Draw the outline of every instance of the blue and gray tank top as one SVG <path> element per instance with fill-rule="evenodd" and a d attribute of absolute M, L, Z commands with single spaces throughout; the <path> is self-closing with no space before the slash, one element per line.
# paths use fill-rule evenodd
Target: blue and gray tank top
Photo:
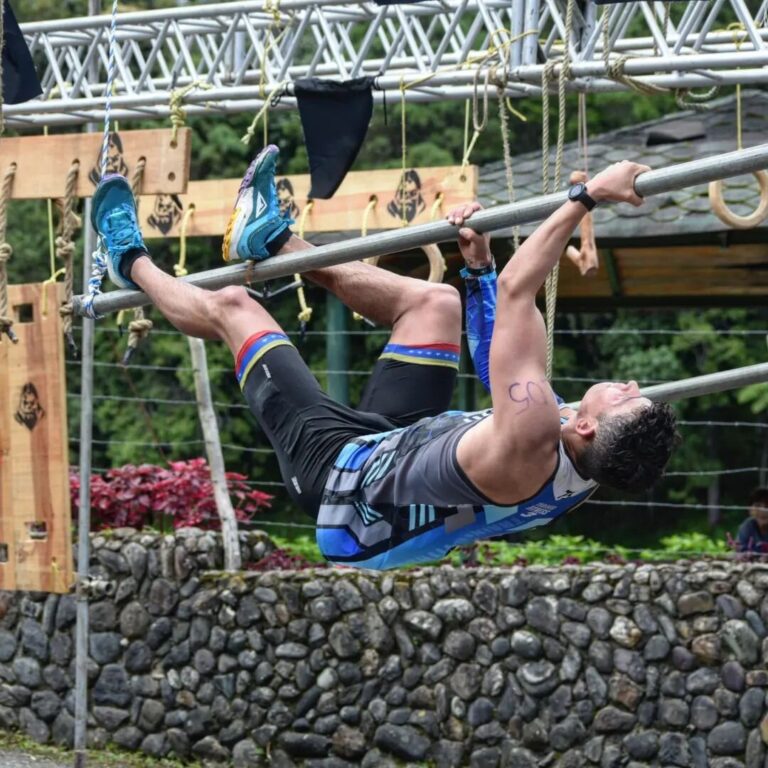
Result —
<path fill-rule="evenodd" d="M 496 506 L 475 488 L 458 465 L 455 452 L 461 437 L 469 428 L 491 415 L 491 409 L 477 412 L 452 411 L 424 419 L 408 427 L 357 438 L 346 444 L 331 469 L 321 503 L 317 524 L 317 542 L 322 553 L 330 562 L 363 568 L 386 569 L 440 559 L 452 549 L 482 539 L 514 533 L 547 524 L 587 499 L 597 487 L 596 483 L 579 475 L 561 441 L 558 448 L 558 461 L 552 476 L 535 495 L 510 506 Z"/>

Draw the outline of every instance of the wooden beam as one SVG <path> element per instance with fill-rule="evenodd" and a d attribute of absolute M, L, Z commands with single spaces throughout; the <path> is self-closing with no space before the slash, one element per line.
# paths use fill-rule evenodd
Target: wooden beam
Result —
<path fill-rule="evenodd" d="M 409 182 L 407 204 L 402 207 L 398 190 L 402 173 L 400 169 L 351 172 L 331 200 L 315 200 L 304 218 L 304 232 L 347 232 L 360 233 L 363 227 L 365 211 L 372 199 L 378 200 L 365 219 L 369 232 L 403 227 L 403 212 L 407 224 L 420 224 L 430 222 L 432 216 L 444 217 L 452 206 L 476 199 L 478 171 L 475 166 L 466 167 L 451 166 L 411 169 L 413 182 Z M 241 179 L 190 181 L 187 193 L 182 195 L 162 194 L 142 197 L 140 208 L 144 238 L 178 237 L 183 212 L 193 205 L 195 210 L 189 221 L 187 236 L 223 236 L 232 212 Z M 278 192 L 282 204 L 296 221 L 295 232 L 307 205 L 310 182 L 309 174 L 277 178 Z M 434 204 L 441 193 L 441 204 L 433 214 Z"/>
<path fill-rule="evenodd" d="M 58 285 L 11 285 L 8 299 L 14 318 L 14 329 L 20 341 L 14 345 L 7 339 L 0 340 L 0 427 L 5 436 L 0 441 L 0 505 L 0 588 L 67 593 L 73 581 L 66 402 L 64 354 L 59 305 L 63 291 L 57 292 Z"/>
<path fill-rule="evenodd" d="M 16 170 L 11 193 L 12 199 L 43 199 L 64 197 L 67 176 L 74 161 L 80 162 L 76 193 L 77 197 L 87 197 L 92 195 L 100 174 L 99 161 L 103 138 L 101 134 L 76 133 L 41 136 L 9 137 L 0 139 L 0 176 L 4 176 L 8 168 L 15 162 Z M 146 162 L 141 190 L 147 194 L 178 194 L 186 191 L 189 174 L 191 146 L 190 129 L 180 129 L 176 146 L 171 145 L 172 130 L 157 129 L 117 132 L 112 134 L 108 158 L 108 172 L 123 174 L 130 178 L 138 160 L 145 157 Z"/>

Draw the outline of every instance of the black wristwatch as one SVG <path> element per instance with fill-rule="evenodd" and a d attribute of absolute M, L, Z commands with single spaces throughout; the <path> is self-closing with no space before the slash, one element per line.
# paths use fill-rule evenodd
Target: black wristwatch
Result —
<path fill-rule="evenodd" d="M 595 207 L 596 202 L 588 193 L 586 183 L 579 182 L 572 185 L 569 190 L 568 193 L 569 200 L 582 203 L 587 210 L 590 211 Z"/>

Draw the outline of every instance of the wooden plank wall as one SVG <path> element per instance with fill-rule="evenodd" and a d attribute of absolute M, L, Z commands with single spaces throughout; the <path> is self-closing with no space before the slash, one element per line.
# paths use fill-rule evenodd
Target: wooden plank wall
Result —
<path fill-rule="evenodd" d="M 0 143 L 0 175 L 4 175 L 11 164 L 16 163 L 16 171 L 11 192 L 12 199 L 31 199 L 64 198 L 67 176 L 73 163 L 79 160 L 80 166 L 76 189 L 77 197 L 91 197 L 100 176 L 99 162 L 103 138 L 102 134 L 73 133 L 42 136 L 4 137 Z M 112 133 L 109 146 L 107 169 L 108 173 L 118 173 L 130 178 L 140 157 L 146 160 L 141 190 L 147 194 L 165 193 L 169 194 L 182 193 L 187 189 L 191 151 L 191 130 L 186 128 L 179 131 L 176 146 L 171 144 L 172 131 L 168 129 L 142 130 Z"/>
<path fill-rule="evenodd" d="M 6 338 L 0 339 L 0 588 L 66 593 L 74 581 L 71 541 L 72 520 L 70 506 L 64 348 L 58 305 L 60 296 L 56 285 L 12 285 L 8 293 L 19 343 L 14 345 Z M 43 304 L 44 290 L 47 296 L 47 305 Z"/>
<path fill-rule="evenodd" d="M 315 200 L 305 219 L 305 232 L 338 232 L 359 233 L 363 226 L 365 210 L 373 198 L 377 201 L 367 217 L 368 232 L 402 227 L 404 217 L 407 224 L 427 223 L 435 216 L 444 216 L 450 207 L 477 198 L 478 169 L 474 166 L 460 166 L 408 169 L 407 204 L 401 207 L 399 188 L 402 172 L 398 169 L 351 172 L 331 200 Z M 190 237 L 223 235 L 232 212 L 241 179 L 191 181 L 186 194 L 179 195 L 167 194 L 142 196 L 140 210 L 144 238 L 178 237 L 183 213 L 193 205 L 195 210 L 188 224 L 187 233 Z M 278 193 L 283 207 L 297 221 L 293 231 L 298 231 L 299 223 L 306 206 L 310 183 L 309 174 L 277 178 Z M 441 205 L 433 211 L 435 202 L 442 193 Z"/>

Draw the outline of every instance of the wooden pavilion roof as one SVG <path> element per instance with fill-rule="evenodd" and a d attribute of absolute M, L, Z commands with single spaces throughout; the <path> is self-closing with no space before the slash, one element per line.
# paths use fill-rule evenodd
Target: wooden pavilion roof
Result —
<path fill-rule="evenodd" d="M 625 305 L 762 304 L 768 292 L 768 218 L 753 230 L 733 230 L 712 213 L 705 184 L 648 199 L 640 209 L 625 204 L 597 207 L 593 213 L 601 266 L 595 277 L 583 277 L 567 258 L 561 261 L 559 296 L 565 307 L 578 308 Z M 610 163 L 627 158 L 657 168 L 736 149 L 736 100 L 733 96 L 710 102 L 707 111 L 681 112 L 652 122 L 591 137 L 589 144 L 590 168 L 592 173 Z M 768 135 L 768 92 L 749 91 L 742 94 L 743 147 L 763 143 Z M 518 199 L 536 196 L 541 192 L 541 154 L 535 151 L 514 157 L 514 178 Z M 724 197 L 734 214 L 749 215 L 757 205 L 760 190 L 753 175 L 728 180 Z M 507 202 L 505 173 L 503 161 L 484 166 L 480 171 L 479 197 L 485 205 Z M 574 142 L 564 148 L 563 174 L 565 187 L 571 171 L 584 167 L 579 146 Z M 493 248 L 498 260 L 505 261 L 511 253 L 511 229 L 494 233 Z M 448 251 L 450 262 L 459 258 L 454 248 Z M 525 237 L 536 225 L 521 228 Z M 554 169 L 554 148 L 550 167 Z"/>

